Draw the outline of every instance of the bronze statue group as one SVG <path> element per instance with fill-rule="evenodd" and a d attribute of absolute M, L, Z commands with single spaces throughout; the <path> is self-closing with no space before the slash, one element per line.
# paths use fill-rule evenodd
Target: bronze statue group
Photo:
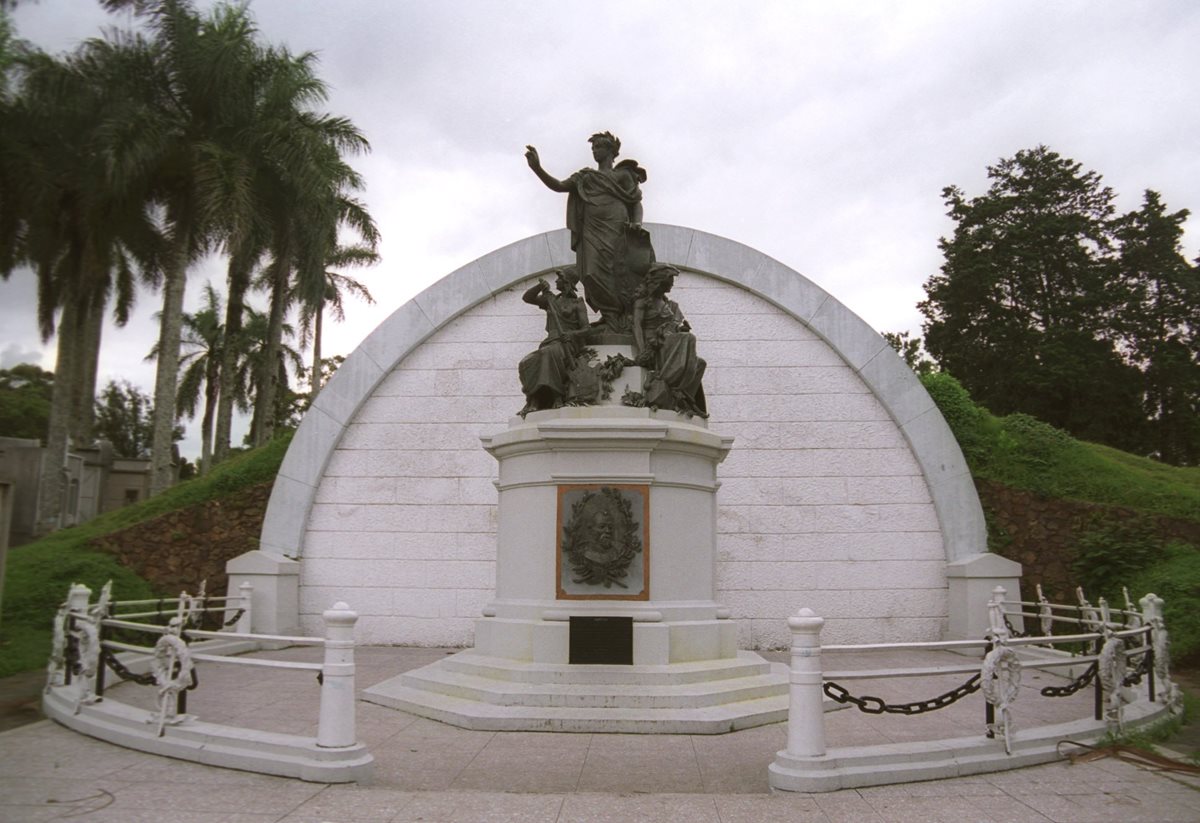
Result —
<path fill-rule="evenodd" d="M 568 194 L 566 219 L 577 264 L 557 270 L 555 293 L 543 278 L 525 292 L 522 299 L 546 312 L 546 337 L 537 350 L 521 359 L 519 371 L 526 403 L 520 414 L 572 405 L 590 405 L 606 398 L 612 382 L 624 366 L 636 365 L 646 369 L 642 392 L 629 391 L 622 399 L 622 403 L 708 417 L 701 381 L 707 364 L 696 353 L 696 340 L 677 303 L 667 297 L 679 272 L 674 266 L 656 262 L 649 234 L 642 226 L 641 185 L 647 174 L 633 159 L 615 163 L 621 142 L 608 131 L 589 138 L 597 168 L 585 168 L 560 181 L 543 170 L 536 148 L 528 145 L 525 157 L 534 173 L 551 190 Z M 593 345 L 624 345 L 633 347 L 634 360 L 616 354 L 599 363 Z M 589 321 L 588 306 L 600 316 L 596 321 Z M 577 296 L 577 284 L 583 285 L 584 298 Z"/>

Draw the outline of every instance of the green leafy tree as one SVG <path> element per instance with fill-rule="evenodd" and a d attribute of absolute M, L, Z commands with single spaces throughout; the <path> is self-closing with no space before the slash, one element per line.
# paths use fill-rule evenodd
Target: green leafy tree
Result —
<path fill-rule="evenodd" d="M 126 458 L 143 458 L 149 456 L 153 435 L 153 403 L 151 398 L 137 387 L 125 380 L 120 381 L 110 380 L 98 397 L 96 403 L 96 430 L 99 437 L 110 442 L 116 454 Z"/>
<path fill-rule="evenodd" d="M 31 364 L 20 364 L 9 369 L 0 370 L 0 436 L 40 440 L 46 434 L 53 391 L 54 374 Z"/>
<path fill-rule="evenodd" d="M 1140 372 L 1121 358 L 1111 320 L 1116 303 L 1108 282 L 1113 263 L 1112 190 L 1103 186 L 1099 175 L 1041 145 L 988 168 L 991 184 L 986 194 L 969 199 L 957 186 L 942 192 L 956 229 L 939 243 L 945 259 L 940 271 L 925 283 L 927 298 L 917 306 L 925 314 L 924 345 L 941 368 L 957 377 L 976 400 L 998 415 L 1023 411 L 1079 437 L 1133 450 L 1144 440 Z"/>
<path fill-rule="evenodd" d="M 905 331 L 900 333 L 884 332 L 880 334 L 914 372 L 920 375 L 931 373 L 937 366 L 926 354 L 920 337 L 913 336 L 910 332 Z"/>
<path fill-rule="evenodd" d="M 1150 423 L 1148 449 L 1162 461 L 1180 465 L 1200 464 L 1200 270 L 1187 262 L 1182 249 L 1183 225 L 1190 213 L 1185 209 L 1170 213 L 1158 192 L 1146 190 L 1141 208 L 1117 219 L 1114 233 L 1120 244 L 1117 276 L 1114 281 L 1119 309 L 1114 319 L 1129 359 L 1142 370 L 1144 381 L 1144 412 Z"/>

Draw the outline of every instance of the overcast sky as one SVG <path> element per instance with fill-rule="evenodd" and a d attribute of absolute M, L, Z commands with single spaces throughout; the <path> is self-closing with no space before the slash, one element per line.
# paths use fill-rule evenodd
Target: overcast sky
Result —
<path fill-rule="evenodd" d="M 320 74 L 332 88 L 328 111 L 350 117 L 372 142 L 372 154 L 353 161 L 366 179 L 365 200 L 382 230 L 382 265 L 355 273 L 375 294 L 377 305 L 352 303 L 343 324 L 327 324 L 325 352 L 347 354 L 397 307 L 443 276 L 502 245 L 564 225 L 565 197 L 547 191 L 525 166 L 524 145 L 537 145 L 546 169 L 559 178 L 591 163 L 587 136 L 608 129 L 622 139 L 622 158 L 635 158 L 649 173 L 643 188 L 646 220 L 692 227 L 750 245 L 805 274 L 880 331 L 920 330 L 923 283 L 941 264 L 936 240 L 952 230 L 940 194 L 945 185 L 956 184 L 972 196 L 986 191 L 986 166 L 1040 142 L 1102 174 L 1122 211 L 1137 208 L 1144 188 L 1160 191 L 1171 209 L 1200 209 L 1200 2 L 1049 2 L 1038 0 L 867 2 L 623 2 L 400 0 L 254 0 L 250 6 L 265 41 L 320 53 Z M 94 0 L 24 0 L 12 14 L 18 35 L 51 52 L 63 52 L 107 26 L 129 26 L 128 14 L 107 15 Z M 41 345 L 35 323 L 32 276 L 16 274 L 0 288 L 0 365 L 32 360 L 52 369 L 54 348 Z M 146 293 L 129 327 L 106 329 L 100 364 L 101 381 L 123 376 L 151 391 L 154 367 L 141 361 L 153 341 L 157 296 Z M 190 276 L 188 310 L 196 309 L 205 279 L 221 286 L 222 263 L 213 261 Z M 1200 218 L 1192 217 L 1184 243 L 1189 259 L 1200 255 Z M 198 423 L 190 425 L 184 454 L 199 451 Z"/>

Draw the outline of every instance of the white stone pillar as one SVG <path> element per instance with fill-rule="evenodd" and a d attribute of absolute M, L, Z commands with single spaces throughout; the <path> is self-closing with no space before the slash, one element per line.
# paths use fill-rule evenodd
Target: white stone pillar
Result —
<path fill-rule="evenodd" d="M 794 757 L 820 757 L 826 753 L 823 719 L 823 676 L 820 655 L 820 632 L 825 621 L 808 608 L 801 608 L 796 615 L 789 617 L 788 624 L 792 634 L 787 755 Z"/>
<path fill-rule="evenodd" d="M 248 634 L 252 632 L 253 620 L 252 612 L 253 586 L 249 581 L 244 581 L 238 587 L 238 594 L 241 598 L 239 607 L 240 611 L 240 616 L 236 624 L 235 630 L 237 633 Z"/>
<path fill-rule="evenodd" d="M 338 602 L 323 613 L 326 629 L 325 655 L 323 664 L 317 745 L 326 748 L 352 747 L 356 742 L 355 699 L 355 673 L 353 629 L 359 615 L 342 602 Z"/>

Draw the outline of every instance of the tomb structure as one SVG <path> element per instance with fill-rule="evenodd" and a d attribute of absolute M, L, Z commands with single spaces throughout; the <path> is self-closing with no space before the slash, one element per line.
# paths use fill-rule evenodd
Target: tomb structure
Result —
<path fill-rule="evenodd" d="M 557 294 L 543 278 L 523 293 L 523 301 L 545 312 L 546 337 L 517 367 L 526 402 L 504 431 L 482 437 L 484 447 L 498 463 L 496 594 L 475 625 L 473 649 L 369 688 L 365 699 L 471 728 L 710 733 L 781 720 L 786 706 L 786 675 L 752 652 L 738 652 L 736 627 L 716 593 L 717 469 L 733 442 L 708 428 L 703 382 L 706 363 L 680 305 L 668 297 L 679 271 L 671 264 L 656 262 L 650 232 L 640 225 L 640 190 L 646 174 L 635 162 L 613 167 L 619 141 L 608 132 L 591 137 L 597 165 L 561 182 L 542 171 L 535 148 L 526 153 L 531 167 L 552 190 L 569 192 L 568 221 L 577 262 L 556 272 Z M 600 316 L 591 321 L 585 303 Z"/>
<path fill-rule="evenodd" d="M 741 670 L 744 651 L 788 647 L 787 617 L 805 605 L 824 616 L 828 643 L 929 641 L 970 635 L 995 584 L 1016 593 L 1019 565 L 987 553 L 983 514 L 962 453 L 923 385 L 873 329 L 804 275 L 750 247 L 691 228 L 640 222 L 641 166 L 599 158 L 577 181 L 612 172 L 613 186 L 548 178 L 568 195 L 568 228 L 526 238 L 461 267 L 399 308 L 350 354 L 303 419 L 275 481 L 258 551 L 237 560 L 255 590 L 255 616 L 277 632 L 314 631 L 330 598 L 356 604 L 360 643 L 475 648 L 444 659 L 440 669 L 472 667 L 449 679 L 438 669 L 425 673 L 449 701 L 492 703 L 494 715 L 516 714 L 513 693 L 534 682 L 551 705 L 586 704 L 618 694 L 644 706 L 723 667 L 736 678 L 771 678 L 759 661 Z M 611 682 L 608 693 L 575 681 L 590 666 L 617 666 L 645 683 Z M 599 634 L 610 638 L 631 663 L 571 663 Z M 534 718 L 523 727 L 569 728 Z M 709 692 L 696 701 L 717 704 L 725 698 Z M 605 634 L 602 618 L 622 629 Z M 604 207 L 589 214 L 587 197 Z"/>

